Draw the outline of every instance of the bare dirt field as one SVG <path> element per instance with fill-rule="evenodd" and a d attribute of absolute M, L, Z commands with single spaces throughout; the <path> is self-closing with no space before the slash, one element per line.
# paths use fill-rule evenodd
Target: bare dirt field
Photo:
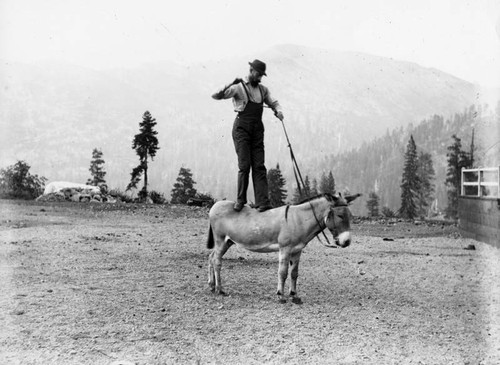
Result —
<path fill-rule="evenodd" d="M 211 294 L 207 284 L 207 209 L 168 205 L 162 206 L 20 202 L 2 200 L 0 204 L 0 364 L 356 364 L 500 364 L 500 252 L 491 246 L 461 237 L 453 225 L 417 225 L 403 222 L 377 223 L 358 221 L 353 225 L 353 243 L 346 249 L 328 249 L 314 239 L 303 251 L 298 288 L 303 304 L 280 304 L 276 298 L 277 254 L 255 254 L 233 247 L 226 253 L 222 271 L 226 296 Z M 476 250 L 464 249 L 473 244 Z"/>

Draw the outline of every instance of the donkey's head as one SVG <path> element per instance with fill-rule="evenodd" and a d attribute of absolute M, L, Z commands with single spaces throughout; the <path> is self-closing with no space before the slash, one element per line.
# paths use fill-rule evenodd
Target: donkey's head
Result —
<path fill-rule="evenodd" d="M 326 225 L 334 237 L 336 245 L 344 248 L 349 246 L 351 242 L 350 231 L 350 223 L 352 215 L 349 209 L 348 204 L 358 198 L 361 194 L 350 195 L 343 198 L 341 194 L 330 195 L 331 203 L 330 211 L 326 219 Z"/>

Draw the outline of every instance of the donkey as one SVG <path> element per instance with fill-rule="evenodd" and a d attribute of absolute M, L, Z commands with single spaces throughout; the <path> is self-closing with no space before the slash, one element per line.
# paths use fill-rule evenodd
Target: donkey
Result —
<path fill-rule="evenodd" d="M 310 199 L 297 205 L 289 205 L 276 208 L 263 212 L 259 212 L 246 206 L 238 213 L 233 209 L 234 203 L 230 201 L 219 201 L 211 209 L 209 213 L 210 225 L 207 244 L 207 248 L 213 249 L 208 258 L 209 274 L 208 283 L 213 292 L 224 295 L 220 275 L 222 258 L 231 245 L 236 244 L 248 250 L 255 252 L 279 252 L 279 262 L 277 294 L 281 303 L 285 303 L 284 287 L 288 274 L 289 262 L 291 266 L 291 280 L 289 294 L 294 303 L 301 303 L 301 299 L 297 295 L 297 282 L 299 263 L 302 250 L 309 242 L 326 228 L 330 230 L 335 240 L 336 245 L 343 248 L 349 246 L 351 242 L 350 229 L 350 221 L 351 215 L 348 204 L 362 194 L 343 197 L 339 194 L 332 195 L 326 193 Z"/>

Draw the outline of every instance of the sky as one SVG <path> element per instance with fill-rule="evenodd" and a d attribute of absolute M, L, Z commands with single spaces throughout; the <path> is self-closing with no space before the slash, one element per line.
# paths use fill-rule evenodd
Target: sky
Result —
<path fill-rule="evenodd" d="M 390 58 L 414 62 L 423 66 L 436 68 L 466 80 L 486 86 L 500 86 L 500 0 L 357 0 L 351 1 L 319 0 L 254 0 L 250 1 L 194 0 L 0 0 L 0 59 L 9 62 L 22 62 L 29 63 L 49 60 L 69 63 L 97 69 L 135 66 L 153 61 L 173 61 L 181 64 L 198 63 L 230 57 L 255 54 L 277 44 L 294 44 L 343 51 L 357 51 Z"/>

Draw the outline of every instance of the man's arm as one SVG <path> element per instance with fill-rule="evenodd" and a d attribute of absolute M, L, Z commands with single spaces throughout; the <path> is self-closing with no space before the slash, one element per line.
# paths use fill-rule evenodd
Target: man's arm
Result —
<path fill-rule="evenodd" d="M 233 82 L 225 86 L 221 89 L 212 95 L 212 98 L 218 100 L 227 99 L 231 98 L 236 94 L 237 90 L 236 84 L 237 86 L 241 81 L 242 83 L 242 79 L 238 78 L 236 78 Z"/>
<path fill-rule="evenodd" d="M 281 106 L 277 100 L 273 98 L 269 90 L 270 89 L 265 90 L 267 91 L 264 98 L 264 102 L 272 109 L 275 115 L 278 119 L 283 120 L 284 118 Z"/>

